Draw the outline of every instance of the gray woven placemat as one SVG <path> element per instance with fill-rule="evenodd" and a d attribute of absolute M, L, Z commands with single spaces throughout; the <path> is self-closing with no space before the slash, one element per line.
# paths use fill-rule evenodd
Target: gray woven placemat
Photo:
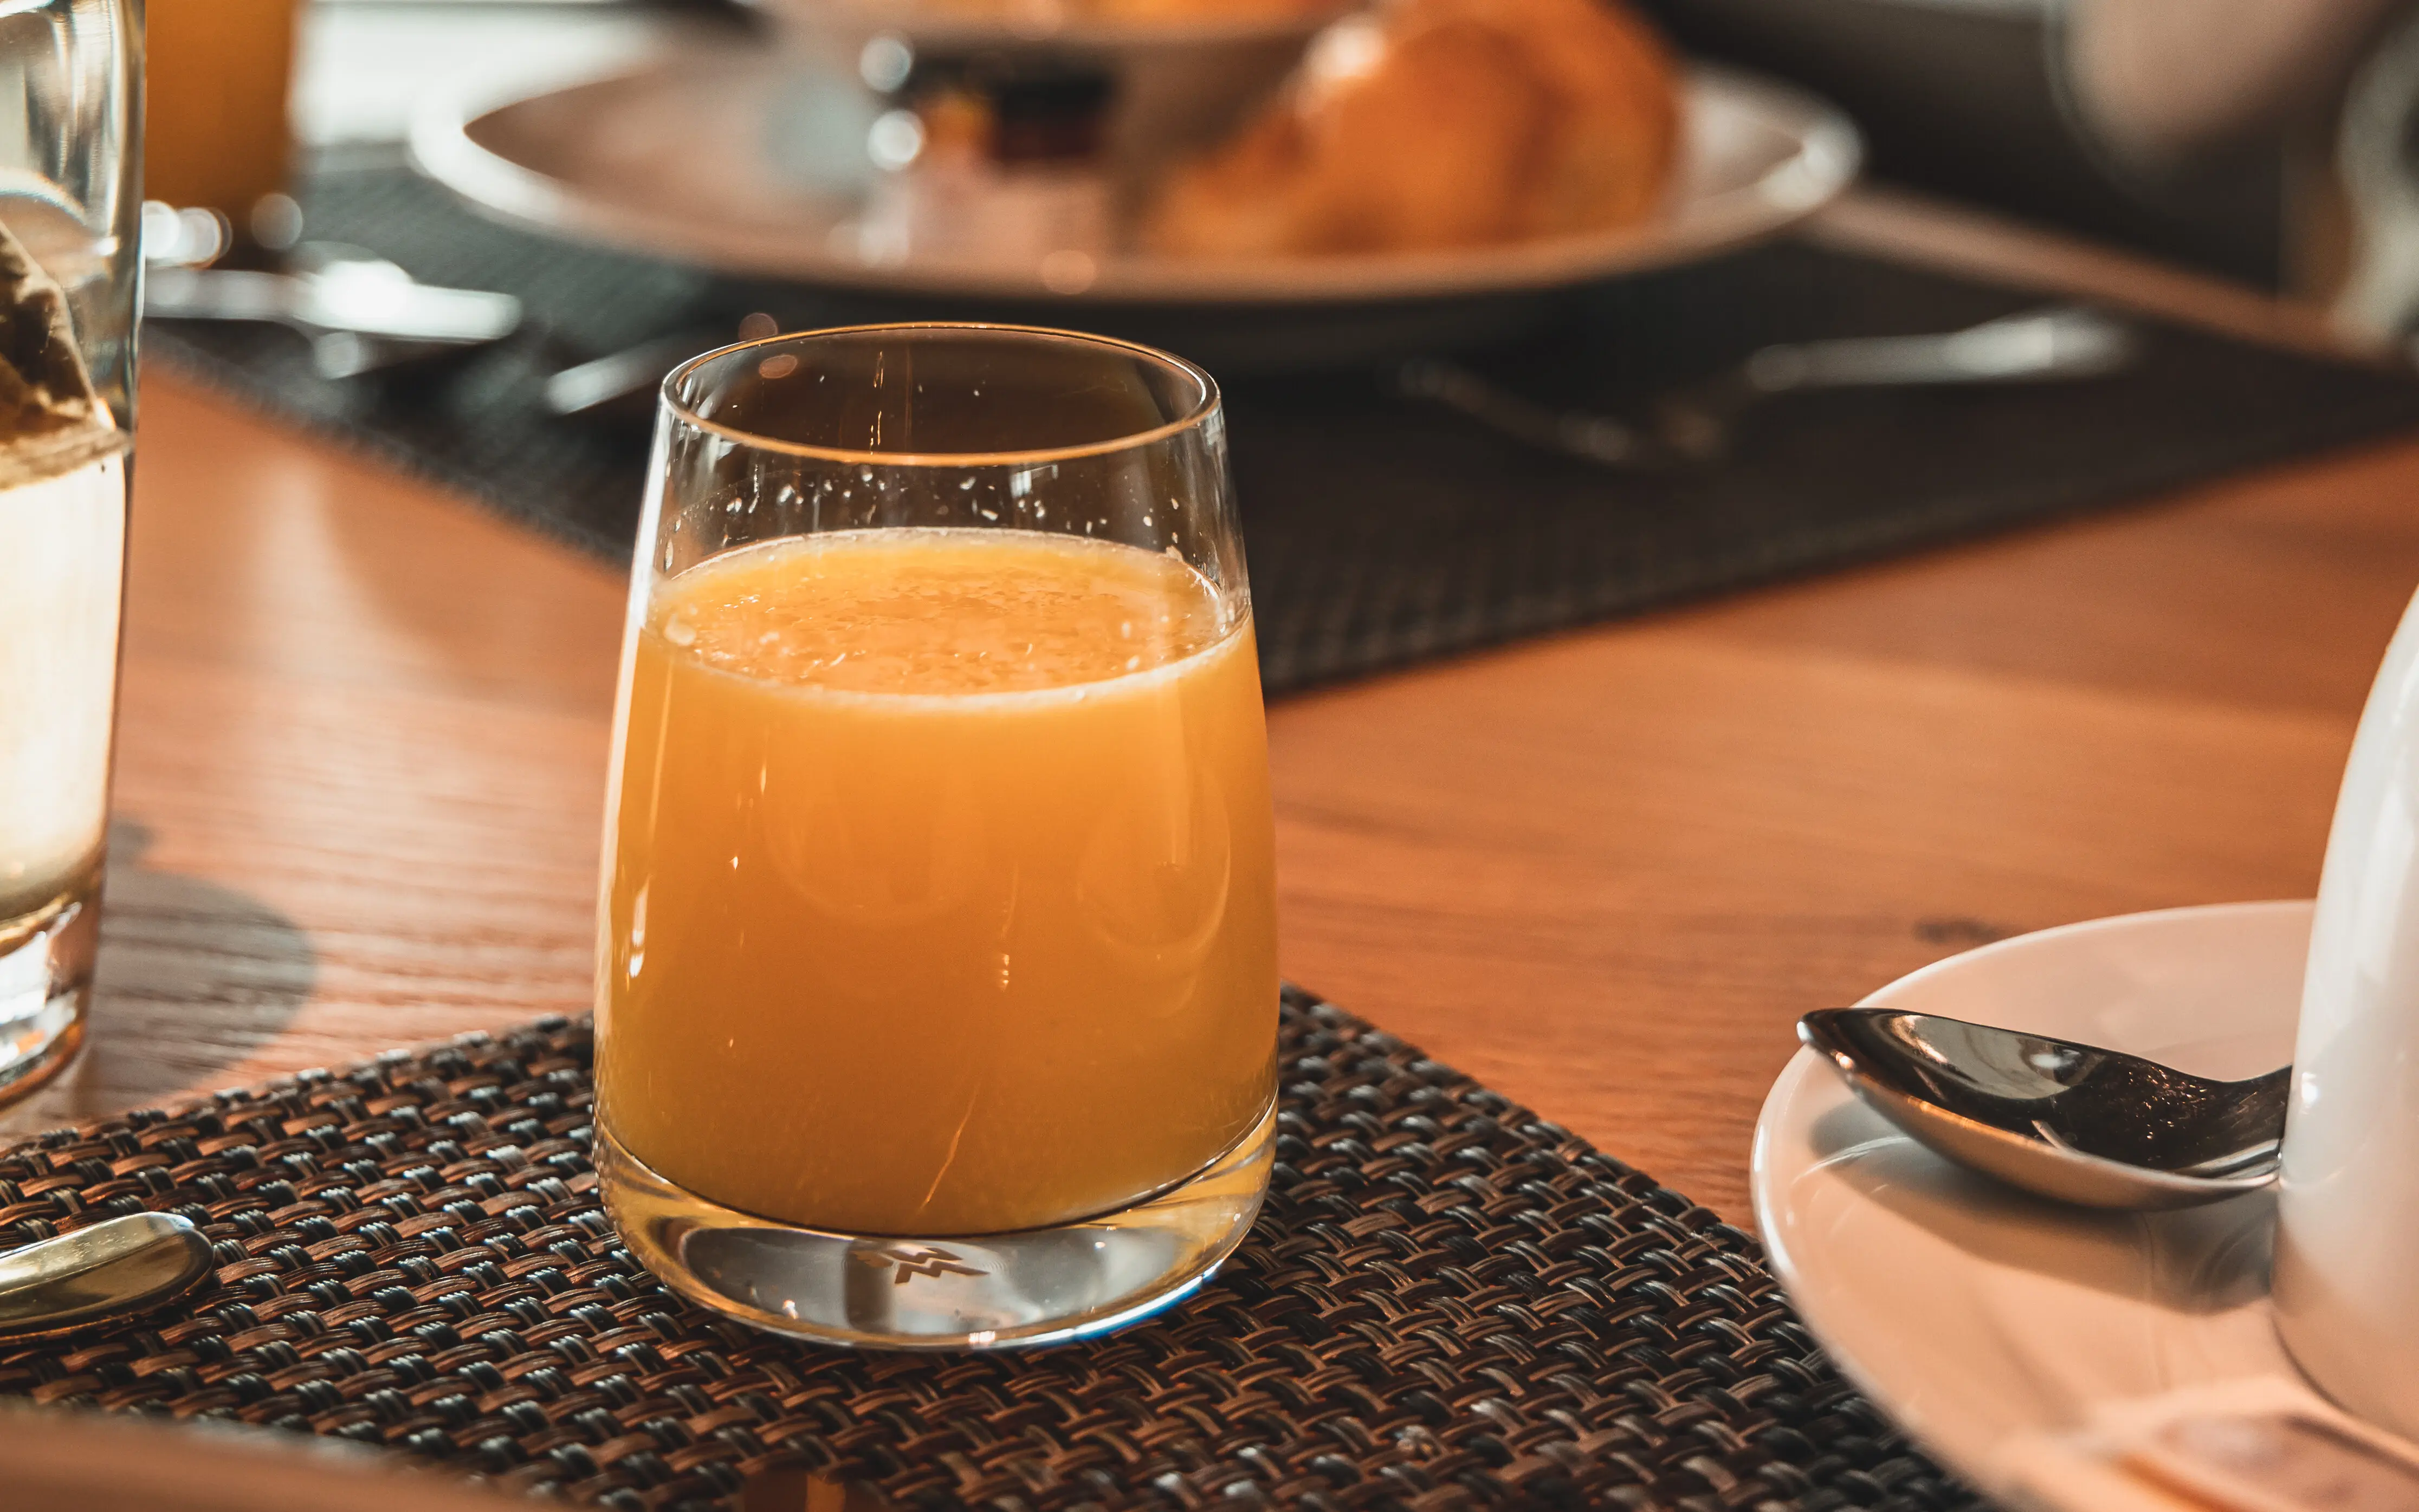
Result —
<path fill-rule="evenodd" d="M 1806 395 L 1771 404 L 1751 415 L 1728 463 L 1689 476 L 1629 477 L 1510 443 L 1455 416 L 1396 397 L 1384 374 L 1352 371 L 1225 382 L 1267 685 L 1273 693 L 1718 591 L 2100 507 L 2240 467 L 2419 425 L 2419 381 L 2147 323 L 2141 360 L 2120 375 L 2089 383 Z M 556 367 L 690 326 L 732 329 L 741 313 L 767 308 L 791 328 L 862 318 L 865 307 L 829 295 L 727 284 L 698 272 L 512 231 L 478 219 L 403 169 L 322 171 L 305 191 L 310 235 L 369 246 L 429 280 L 519 293 L 534 316 L 525 336 L 451 370 L 328 383 L 313 374 L 301 339 L 271 327 L 154 323 L 148 350 L 278 414 L 316 427 L 614 560 L 626 562 L 645 458 L 644 424 L 554 420 L 538 407 L 538 382 Z M 1726 366 L 1766 342 L 1954 328 L 2026 307 L 2025 295 L 1786 242 L 1703 266 L 1581 293 L 1545 336 L 1468 360 L 1548 404 L 1617 405 Z"/>
<path fill-rule="evenodd" d="M 1175 1309 L 1108 1338 L 1039 1352 L 944 1356 L 824 1351 L 741 1330 L 669 1293 L 622 1250 L 593 1193 L 589 1027 L 563 1019 L 160 1112 L 85 1123 L 0 1156 L 0 1244 L 25 1242 L 139 1208 L 180 1213 L 205 1228 L 220 1264 L 204 1289 L 156 1316 L 0 1349 L 0 1391 L 48 1403 L 220 1418 L 378 1444 L 577 1501 L 626 1510 L 728 1505 L 751 1473 L 795 1465 L 866 1483 L 902 1506 L 1025 1512 L 1284 1505 L 1326 1512 L 1441 1512 L 1461 1507 L 1665 1507 L 1691 1512 L 1933 1512 L 1974 1504 L 1838 1377 L 1786 1306 L 1750 1237 L 1551 1123 L 1333 1007 L 1289 989 L 1282 1013 L 1277 1161 L 1270 1200 L 1248 1240 L 1207 1287 Z"/>

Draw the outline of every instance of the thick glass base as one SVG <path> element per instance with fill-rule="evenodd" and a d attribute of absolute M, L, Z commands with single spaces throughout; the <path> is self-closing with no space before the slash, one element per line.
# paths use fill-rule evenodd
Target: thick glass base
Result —
<path fill-rule="evenodd" d="M 1273 1107 L 1240 1142 L 1185 1182 L 1132 1207 L 1057 1227 L 962 1237 L 859 1236 L 798 1228 L 720 1206 L 670 1183 L 633 1156 L 600 1121 L 594 1160 L 604 1203 L 634 1256 L 658 1278 L 702 1306 L 761 1329 L 838 1346 L 909 1350 L 957 1350 L 1046 1344 L 1111 1331 L 1170 1306 L 1199 1287 L 1243 1238 L 1262 1204 L 1272 1168 Z"/>
<path fill-rule="evenodd" d="M 27 1093 L 64 1068 L 81 1046 L 91 990 L 100 913 L 100 870 L 97 864 L 69 889 L 35 909 L 0 921 L 0 1105 Z"/>

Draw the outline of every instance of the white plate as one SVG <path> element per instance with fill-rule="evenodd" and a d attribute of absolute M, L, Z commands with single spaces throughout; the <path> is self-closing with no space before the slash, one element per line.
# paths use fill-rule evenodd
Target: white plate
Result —
<path fill-rule="evenodd" d="M 1988 1494 L 2010 1495 L 2018 1468 L 2002 1452 L 2020 1434 L 2078 1428 L 2096 1405 L 2197 1384 L 2259 1376 L 2299 1382 L 2273 1332 L 2266 1287 L 2273 1197 L 2263 1193 L 2196 1210 L 2159 1214 L 2100 1214 L 2033 1199 L 1948 1166 L 1868 1111 L 1811 1052 L 1800 1050 L 1770 1092 L 1757 1125 L 1751 1182 L 1755 1209 L 1778 1276 L 1807 1322 L 1842 1370 L 1929 1450 Z M 2021 1029 L 2152 1056 L 2187 1071 L 2228 1078 L 2265 1073 L 2290 1061 L 2312 905 L 2295 900 L 2186 909 L 2098 920 L 2013 939 L 1933 964 L 1872 995 L 1865 1002 Z"/>
<path fill-rule="evenodd" d="M 1468 251 L 1267 260 L 1192 261 L 1117 252 L 1086 262 L 1075 279 L 1058 257 L 1046 283 L 1040 267 L 932 258 L 868 259 L 852 230 L 866 179 L 862 145 L 870 109 L 860 92 L 793 57 L 722 53 L 683 54 L 639 71 L 485 108 L 438 100 L 413 123 L 412 151 L 419 167 L 472 204 L 508 221 L 743 274 L 866 291 L 1047 299 L 1072 296 L 1130 303 L 1285 306 L 1532 293 L 1702 257 L 1772 236 L 1836 196 L 1854 177 L 1862 149 L 1855 127 L 1828 104 L 1779 84 L 1701 68 L 1688 78 L 1684 158 L 1668 210 L 1638 227 Z"/>

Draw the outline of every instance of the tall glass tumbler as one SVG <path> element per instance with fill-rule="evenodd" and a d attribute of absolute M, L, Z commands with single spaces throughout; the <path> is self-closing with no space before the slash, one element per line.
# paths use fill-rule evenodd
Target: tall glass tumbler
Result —
<path fill-rule="evenodd" d="M 112 750 L 132 391 L 139 203 L 140 36 L 131 0 L 37 0 L 0 8 L 0 1102 L 25 1092 L 62 1066 L 81 1041 L 95 953 Z"/>
<path fill-rule="evenodd" d="M 918 324 L 780 336 L 700 357 L 667 379 L 629 606 L 611 783 L 600 936 L 597 1162 L 606 1204 L 641 1261 L 692 1299 L 757 1326 L 843 1345 L 974 1349 L 1081 1336 L 1138 1318 L 1186 1294 L 1242 1239 L 1271 1172 L 1277 1005 L 1271 799 L 1254 638 L 1216 386 L 1204 372 L 1169 356 L 1102 338 L 1012 328 Z"/>

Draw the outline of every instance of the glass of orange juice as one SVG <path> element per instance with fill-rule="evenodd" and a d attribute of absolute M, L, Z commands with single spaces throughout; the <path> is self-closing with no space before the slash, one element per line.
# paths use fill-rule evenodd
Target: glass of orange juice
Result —
<path fill-rule="evenodd" d="M 1181 1299 L 1242 1239 L 1271 1173 L 1277 1012 L 1271 803 L 1253 628 L 1216 384 L 1179 359 L 1104 338 L 1005 327 L 909 325 L 779 336 L 699 357 L 666 380 L 628 615 L 611 773 L 599 949 L 597 1166 L 605 1202 L 639 1260 L 684 1294 L 747 1323 L 840 1345 L 945 1349 L 1049 1342 L 1110 1329 Z"/>

